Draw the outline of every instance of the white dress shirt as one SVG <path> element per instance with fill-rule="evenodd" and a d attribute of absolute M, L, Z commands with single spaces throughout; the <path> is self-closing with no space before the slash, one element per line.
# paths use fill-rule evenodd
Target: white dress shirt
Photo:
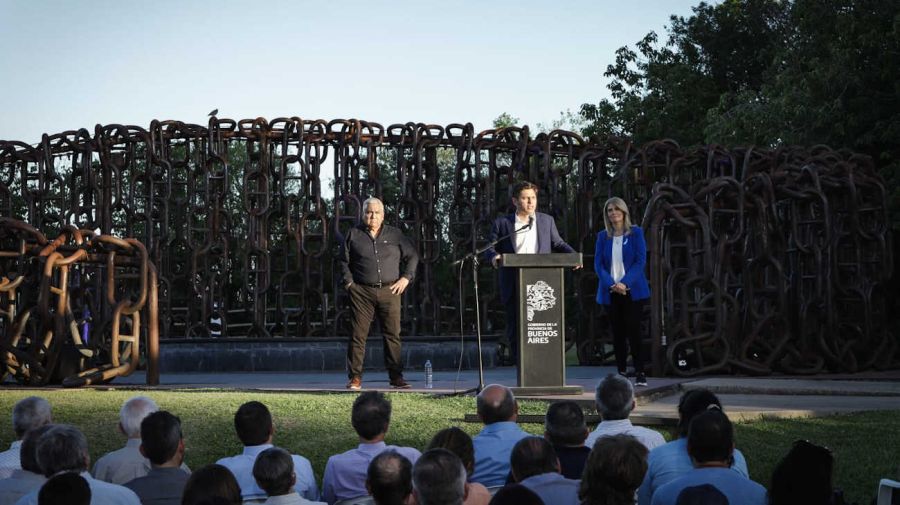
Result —
<path fill-rule="evenodd" d="M 613 236 L 612 256 L 610 266 L 610 274 L 614 282 L 618 283 L 625 277 L 625 269 L 623 261 L 622 249 L 624 236 Z"/>
<path fill-rule="evenodd" d="M 585 443 L 586 446 L 593 448 L 595 442 L 601 437 L 621 434 L 625 434 L 633 436 L 649 450 L 665 444 L 665 439 L 660 433 L 654 430 L 638 426 L 633 426 L 629 419 L 621 420 L 605 420 L 600 423 L 593 432 L 590 433 Z"/>
<path fill-rule="evenodd" d="M 252 472 L 253 466 L 258 455 L 265 450 L 274 447 L 272 443 L 255 446 L 245 446 L 242 454 L 220 459 L 216 463 L 224 466 L 230 470 L 235 477 L 241 489 L 242 498 L 245 502 L 249 500 L 265 500 L 268 496 L 257 484 Z M 319 493 L 311 464 L 305 457 L 291 454 L 294 465 L 294 471 L 296 476 L 295 491 L 308 500 L 317 500 Z"/>
<path fill-rule="evenodd" d="M 20 469 L 14 470 L 11 477 L 0 480 L 0 505 L 14 505 L 18 500 L 32 491 L 41 487 L 46 480 L 43 475 Z"/>
<path fill-rule="evenodd" d="M 533 219 L 531 227 L 518 233 L 514 236 L 515 240 L 515 246 L 516 254 L 535 254 L 537 251 L 537 221 L 535 216 L 527 217 L 523 219 L 516 215 L 515 220 L 514 230 L 518 230 L 528 225 L 529 219 Z"/>
<path fill-rule="evenodd" d="M 94 478 L 86 471 L 80 474 L 87 482 L 91 491 L 91 505 L 141 505 L 139 498 L 135 493 L 126 487 L 101 481 Z M 38 499 L 39 487 L 21 498 L 15 505 L 37 505 Z"/>
<path fill-rule="evenodd" d="M 20 449 L 22 442 L 21 440 L 16 440 L 10 445 L 10 449 L 6 451 L 0 452 L 0 480 L 11 476 L 14 470 L 21 469 L 20 456 Z"/>

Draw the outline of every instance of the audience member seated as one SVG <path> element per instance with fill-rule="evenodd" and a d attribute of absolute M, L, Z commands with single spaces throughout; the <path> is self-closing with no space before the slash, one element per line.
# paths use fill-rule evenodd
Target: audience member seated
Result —
<path fill-rule="evenodd" d="M 493 384 L 486 387 L 476 398 L 477 414 L 485 427 L 473 439 L 475 459 L 475 467 L 469 481 L 481 483 L 488 488 L 502 486 L 507 482 L 510 469 L 510 455 L 514 444 L 530 435 L 517 426 L 518 405 L 511 389 L 501 385 Z"/>
<path fill-rule="evenodd" d="M 359 444 L 356 448 L 330 457 L 327 462 L 323 479 L 323 498 L 327 503 L 332 504 L 338 501 L 368 495 L 366 487 L 367 470 L 370 463 L 375 456 L 388 449 L 393 449 L 414 464 L 421 453 L 415 448 L 393 446 L 385 444 L 385 438 L 389 428 L 391 413 L 391 404 L 381 392 L 369 391 L 359 395 L 354 402 L 351 415 L 351 423 L 359 438 Z"/>
<path fill-rule="evenodd" d="M 111 452 L 99 458 L 94 467 L 92 474 L 95 479 L 116 484 L 123 484 L 136 478 L 147 475 L 150 469 L 150 462 L 140 453 L 141 437 L 140 429 L 142 420 L 148 415 L 159 410 L 155 402 L 150 398 L 143 396 L 137 396 L 126 401 L 121 408 L 119 415 L 118 432 L 127 437 L 126 445 L 122 448 Z"/>
<path fill-rule="evenodd" d="M 568 479 L 561 475 L 559 462 L 551 443 L 542 437 L 529 436 L 517 442 L 511 453 L 511 473 L 514 481 L 530 489 L 540 496 L 544 503 L 553 504 L 578 504 L 578 492 L 579 484 L 578 480 Z"/>
<path fill-rule="evenodd" d="M 46 478 L 50 478 L 64 472 L 74 472 L 80 474 L 88 483 L 91 493 L 91 504 L 96 505 L 140 505 L 140 500 L 132 491 L 123 486 L 109 483 L 95 479 L 88 473 L 90 458 L 87 440 L 81 431 L 71 425 L 54 425 L 38 439 L 37 448 L 37 462 Z M 38 491 L 34 490 L 20 499 L 16 505 L 35 505 L 38 500 Z"/>
<path fill-rule="evenodd" d="M 644 445 L 631 435 L 620 434 L 602 437 L 595 444 L 589 456 L 580 485 L 579 497 L 583 505 L 633 505 L 635 501 L 635 491 L 641 482 L 647 467 L 646 459 L 648 451 Z"/>
<path fill-rule="evenodd" d="M 687 440 L 688 428 L 692 419 L 697 415 L 706 411 L 711 408 L 717 408 L 721 410 L 722 406 L 715 394 L 705 389 L 689 390 L 681 396 L 678 407 L 679 418 L 678 427 L 678 438 L 650 451 L 647 460 L 647 471 L 638 493 L 638 505 L 650 505 L 652 496 L 656 489 L 693 469 L 693 464 L 687 450 Z M 733 455 L 733 461 L 731 468 L 745 477 L 749 477 L 746 461 L 743 455 L 739 450 L 735 449 Z"/>
<path fill-rule="evenodd" d="M 264 504 L 269 505 L 325 505 L 324 502 L 313 502 L 299 495 L 294 489 L 296 476 L 291 455 L 284 449 L 272 447 L 259 454 L 253 466 L 253 475 L 258 486 L 265 491 L 268 497 Z"/>
<path fill-rule="evenodd" d="M 835 494 L 833 487 L 833 456 L 830 450 L 803 440 L 798 440 L 793 445 L 791 449 L 776 466 L 773 472 L 769 490 L 769 505 L 793 504 L 828 505 L 834 503 L 833 498 Z"/>
<path fill-rule="evenodd" d="M 426 450 L 437 448 L 444 448 L 454 453 L 462 461 L 467 473 L 467 478 L 471 476 L 474 470 L 474 449 L 472 438 L 465 432 L 457 427 L 452 427 L 441 430 L 433 437 Z M 464 505 L 487 505 L 491 499 L 491 494 L 484 485 L 476 482 L 467 482 L 467 490 Z"/>
<path fill-rule="evenodd" d="M 489 505 L 545 505 L 542 499 L 532 491 L 526 487 L 519 484 L 510 484 L 499 489 L 492 498 Z"/>
<path fill-rule="evenodd" d="M 180 419 L 167 411 L 158 411 L 145 416 L 140 426 L 140 453 L 149 460 L 151 467 L 147 475 L 140 477 L 123 484 L 138 495 L 143 505 L 179 505 L 189 474 L 181 468 L 185 451 Z"/>
<path fill-rule="evenodd" d="M 713 408 L 694 417 L 690 424 L 688 436 L 688 451 L 694 463 L 695 468 L 682 476 L 659 487 L 653 495 L 651 501 L 651 505 L 674 505 L 679 495 L 684 488 L 705 484 L 710 484 L 723 493 L 731 505 L 764 505 L 766 501 L 766 491 L 764 487 L 730 469 L 733 457 L 734 441 L 732 424 L 724 413 L 717 408 Z"/>
<path fill-rule="evenodd" d="M 406 505 L 410 501 L 412 493 L 412 464 L 407 458 L 392 450 L 385 450 L 376 456 L 368 466 L 367 473 L 366 487 L 376 505 Z"/>
<path fill-rule="evenodd" d="M 242 501 L 240 486 L 231 471 L 219 464 L 212 464 L 199 468 L 191 474 L 185 486 L 181 503 L 183 505 L 241 505 Z"/>
<path fill-rule="evenodd" d="M 20 449 L 23 438 L 28 431 L 51 423 L 51 406 L 45 399 L 35 396 L 31 396 L 18 401 L 13 408 L 12 421 L 16 439 L 10 446 L 9 450 L 0 452 L 0 480 L 11 476 L 14 470 L 21 469 L 20 456 Z"/>
<path fill-rule="evenodd" d="M 465 498 L 466 471 L 460 459 L 453 453 L 445 449 L 432 449 L 421 455 L 414 465 L 412 473 L 413 491 L 417 505 L 462 505 Z"/>
<path fill-rule="evenodd" d="M 90 487 L 86 480 L 78 474 L 71 472 L 64 472 L 49 479 L 40 489 L 38 496 L 38 505 L 89 505 L 92 500 L 92 496 Z"/>
<path fill-rule="evenodd" d="M 591 448 L 585 445 L 585 440 L 590 432 L 585 423 L 583 409 L 574 401 L 559 401 L 550 405 L 545 416 L 545 428 L 544 437 L 552 444 L 560 463 L 561 474 L 568 479 L 580 479 Z"/>
<path fill-rule="evenodd" d="M 651 429 L 631 425 L 629 417 L 635 406 L 635 402 L 633 386 L 627 378 L 619 374 L 609 374 L 597 385 L 595 393 L 595 404 L 602 420 L 593 432 L 587 438 L 586 445 L 591 448 L 600 437 L 618 434 L 625 434 L 633 436 L 650 450 L 665 443 L 663 436 L 659 433 Z"/>
<path fill-rule="evenodd" d="M 713 486 L 708 484 L 690 487 L 683 489 L 677 498 L 676 505 L 730 505 L 726 496 Z M 805 503 L 801 501 L 794 504 L 795 505 Z"/>
<path fill-rule="evenodd" d="M 244 447 L 242 454 L 221 459 L 216 462 L 230 470 L 238 482 L 244 501 L 264 501 L 268 496 L 257 484 L 252 473 L 253 466 L 258 455 L 273 446 L 274 425 L 270 411 L 265 405 L 257 401 L 251 401 L 241 405 L 235 414 L 234 423 L 237 435 Z M 295 490 L 306 499 L 313 501 L 318 499 L 318 489 L 311 464 L 306 458 L 298 455 L 292 455 L 296 477 Z"/>
<path fill-rule="evenodd" d="M 39 439 L 53 425 L 44 425 L 27 432 L 21 442 L 20 453 L 21 469 L 14 470 L 11 476 L 0 481 L 0 505 L 11 505 L 17 502 L 20 498 L 34 490 L 40 488 L 47 480 L 37 462 L 37 443 Z"/>

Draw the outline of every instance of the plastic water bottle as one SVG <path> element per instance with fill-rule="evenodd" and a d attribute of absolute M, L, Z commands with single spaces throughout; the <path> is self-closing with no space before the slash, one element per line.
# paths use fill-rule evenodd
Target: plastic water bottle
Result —
<path fill-rule="evenodd" d="M 430 360 L 427 360 L 424 366 L 425 378 L 425 389 L 433 389 L 433 369 Z"/>

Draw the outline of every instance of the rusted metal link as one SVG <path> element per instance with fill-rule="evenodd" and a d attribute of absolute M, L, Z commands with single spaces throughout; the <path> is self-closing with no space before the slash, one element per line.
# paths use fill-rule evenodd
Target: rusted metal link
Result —
<path fill-rule="evenodd" d="M 467 272 L 450 271 L 449 263 L 484 245 L 493 218 L 512 209 L 508 187 L 523 178 L 539 184 L 539 208 L 553 215 L 564 237 L 582 252 L 589 267 L 597 231 L 603 227 L 603 202 L 612 195 L 625 197 L 635 222 L 645 226 L 652 291 L 646 341 L 657 373 L 807 373 L 898 365 L 897 337 L 888 329 L 884 285 L 893 264 L 884 186 L 868 158 L 822 146 L 774 149 L 705 147 L 683 148 L 669 139 L 636 146 L 626 139 L 587 140 L 572 132 L 559 130 L 533 135 L 527 126 L 475 131 L 471 124 L 432 125 L 412 122 L 385 126 L 357 119 L 311 120 L 293 117 L 234 120 L 212 117 L 206 125 L 154 120 L 146 130 L 138 126 L 108 125 L 44 136 L 39 146 L 0 141 L 0 210 L 35 228 L 11 231 L 0 256 L 6 268 L 28 268 L 33 276 L 50 261 L 56 249 L 34 235 L 61 236 L 65 227 L 136 239 L 146 246 L 146 258 L 124 246 L 82 247 L 88 255 L 69 265 L 70 270 L 103 257 L 105 268 L 158 274 L 159 333 L 163 339 L 340 337 L 349 333 L 348 300 L 340 286 L 335 255 L 347 229 L 361 222 L 361 203 L 371 195 L 385 200 L 388 220 L 414 239 L 422 258 L 416 282 L 402 295 L 404 335 L 474 334 L 475 307 Z M 37 286 L 0 284 L 4 332 L 18 324 L 21 332 L 63 331 L 67 319 L 58 313 L 60 297 L 75 298 L 57 282 L 76 239 L 65 235 L 62 257 L 53 257 L 54 287 L 38 305 Z M 605 314 L 594 302 L 596 274 L 587 268 L 568 275 L 568 320 L 580 363 L 601 363 L 612 358 L 612 345 Z M 502 315 L 495 272 L 483 264 L 480 312 L 485 333 L 502 334 Z M 153 286 L 116 276 L 115 300 L 97 299 L 108 318 L 123 299 L 122 289 L 152 297 Z M 110 288 L 93 279 L 77 289 L 108 298 Z M 27 308 L 58 317 L 21 323 Z M 120 355 L 133 332 L 120 326 Z M 87 244 L 104 243 L 86 235 Z M 5 293 L 20 293 L 14 302 Z"/>
<path fill-rule="evenodd" d="M 0 352 L 0 380 L 10 376 L 20 383 L 30 385 L 62 384 L 68 387 L 105 382 L 117 377 L 130 375 L 139 365 L 142 340 L 147 344 L 148 385 L 158 384 L 158 310 L 156 306 L 156 276 L 144 245 L 135 239 L 121 239 L 66 225 L 55 239 L 50 241 L 27 223 L 3 217 L 0 221 Z M 146 314 L 142 324 L 141 313 Z"/>

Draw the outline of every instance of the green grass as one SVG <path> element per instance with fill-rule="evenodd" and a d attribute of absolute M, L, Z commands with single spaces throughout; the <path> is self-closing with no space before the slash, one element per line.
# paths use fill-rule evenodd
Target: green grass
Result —
<path fill-rule="evenodd" d="M 355 394 L 244 393 L 207 390 L 174 392 L 151 391 L 144 393 L 181 418 L 187 447 L 186 462 L 193 469 L 240 452 L 241 447 L 233 432 L 233 414 L 239 405 L 250 400 L 262 400 L 272 411 L 276 424 L 275 444 L 310 459 L 320 480 L 328 457 L 356 446 L 358 441 L 348 419 Z M 867 504 L 874 495 L 878 479 L 895 476 L 900 458 L 900 413 L 887 411 L 794 420 L 768 419 L 736 425 L 737 445 L 746 456 L 752 478 L 766 486 L 776 463 L 797 439 L 806 439 L 832 448 L 836 459 L 836 485 L 844 489 L 849 500 Z M 123 401 L 139 393 L 132 391 L 66 390 L 46 391 L 0 390 L 0 413 L 9 413 L 16 401 L 33 393 L 47 398 L 54 407 L 54 421 L 73 424 L 81 428 L 89 439 L 92 460 L 123 445 L 124 439 L 116 430 L 118 411 Z M 474 398 L 437 398 L 413 394 L 389 394 L 394 409 L 388 443 L 423 448 L 435 432 L 449 426 L 458 426 L 473 435 L 480 430 L 480 425 L 462 422 L 464 414 L 475 412 Z M 0 445 L 5 448 L 13 439 L 10 416 L 6 414 L 0 420 Z M 543 414 L 546 407 L 543 402 L 521 401 L 520 412 L 530 414 Z M 524 424 L 523 429 L 535 434 L 543 433 L 543 425 Z M 667 441 L 672 436 L 664 431 Z"/>

